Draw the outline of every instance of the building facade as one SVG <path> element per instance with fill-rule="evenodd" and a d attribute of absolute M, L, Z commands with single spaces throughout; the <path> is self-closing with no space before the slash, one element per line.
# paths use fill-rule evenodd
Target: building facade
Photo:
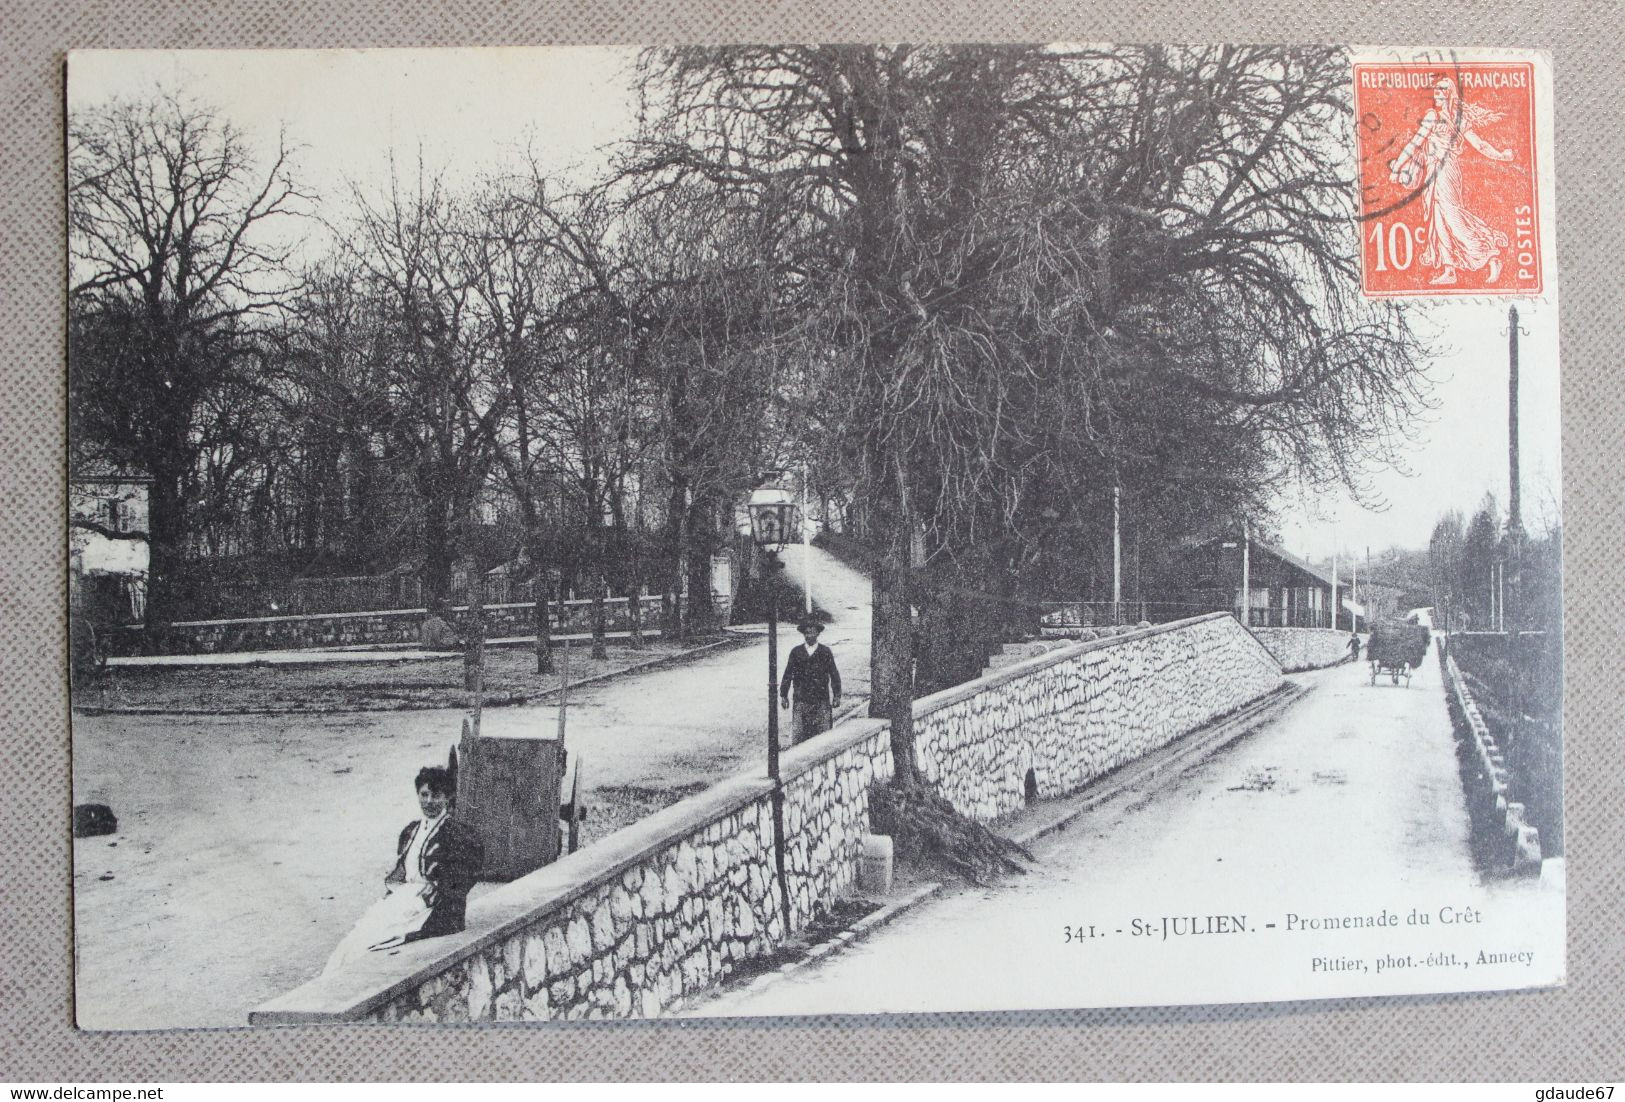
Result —
<path fill-rule="evenodd" d="M 101 625 L 144 623 L 150 558 L 149 499 L 150 479 L 132 472 L 107 469 L 76 472 L 70 476 L 69 545 L 70 585 L 74 614 Z"/>

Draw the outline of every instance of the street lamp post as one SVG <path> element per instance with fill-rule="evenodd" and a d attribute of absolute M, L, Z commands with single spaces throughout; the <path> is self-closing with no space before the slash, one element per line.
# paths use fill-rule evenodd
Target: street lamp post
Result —
<path fill-rule="evenodd" d="M 1113 624 L 1123 623 L 1122 608 L 1121 499 L 1120 485 L 1114 483 L 1112 490 L 1113 585 L 1112 591 L 1113 611 Z"/>
<path fill-rule="evenodd" d="M 811 527 L 810 520 L 810 490 L 807 464 L 804 464 L 802 474 L 801 530 L 802 544 L 802 560 L 805 614 L 811 617 L 813 610 L 813 589 L 810 550 Z"/>
<path fill-rule="evenodd" d="M 761 574 L 767 598 L 768 614 L 768 668 L 767 691 L 768 713 L 768 774 L 772 784 L 773 844 L 785 938 L 791 934 L 791 911 L 785 867 L 783 789 L 780 773 L 780 738 L 777 682 L 778 676 L 777 636 L 778 626 L 776 572 L 783 567 L 778 556 L 779 550 L 789 542 L 794 505 L 786 501 L 753 502 L 749 506 L 754 544 L 763 553 Z"/>
<path fill-rule="evenodd" d="M 1519 334 L 1528 332 L 1520 326 L 1516 305 L 1508 309 L 1509 371 L 1508 410 L 1509 490 L 1509 510 L 1506 532 L 1506 557 L 1511 563 L 1511 580 L 1507 582 L 1504 561 L 1501 570 L 1498 605 L 1502 631 L 1516 634 L 1523 615 L 1522 573 L 1524 532 L 1521 516 L 1521 484 L 1519 462 Z"/>
<path fill-rule="evenodd" d="M 1242 548 L 1241 609 L 1241 621 L 1244 626 L 1250 626 L 1251 615 L 1250 610 L 1250 522 L 1244 519 Z"/>

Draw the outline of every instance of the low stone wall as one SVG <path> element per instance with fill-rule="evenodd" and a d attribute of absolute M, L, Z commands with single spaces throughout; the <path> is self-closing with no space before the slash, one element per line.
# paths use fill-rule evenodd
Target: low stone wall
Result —
<path fill-rule="evenodd" d="M 1484 720 L 1453 656 L 1441 649 L 1441 661 L 1457 737 L 1463 751 L 1463 783 L 1471 823 L 1495 870 L 1527 875 L 1539 874 L 1542 852 L 1538 830 L 1527 821 L 1523 804 L 1509 801 L 1508 775 L 1504 756 Z"/>
<path fill-rule="evenodd" d="M 413 943 L 341 974 L 317 979 L 253 1011 L 256 1024 L 321 1020 L 446 1021 L 648 1016 L 671 1008 L 716 984 L 743 961 L 766 954 L 853 886 L 868 818 L 868 791 L 893 773 L 887 724 L 865 719 L 848 722 L 785 753 L 781 762 L 785 861 L 782 881 L 772 856 L 774 788 L 765 775 L 738 775 L 534 873 L 475 897 L 464 934 Z M 1061 795 L 1278 687 L 1280 666 L 1231 616 L 1220 613 L 1095 641 L 1072 644 L 915 702 L 920 767 L 962 812 L 989 819 L 1024 803 L 1030 770 L 1042 795 Z"/>
<path fill-rule="evenodd" d="M 1288 672 L 1322 668 L 1335 665 L 1347 657 L 1349 633 L 1327 628 L 1273 627 L 1252 627 L 1251 631 L 1284 669 Z"/>
<path fill-rule="evenodd" d="M 162 650 L 171 654 L 199 654 L 367 645 L 416 644 L 426 609 L 397 610 L 178 622 L 164 626 Z M 534 603 L 492 604 L 485 607 L 486 634 L 490 638 L 534 635 Z M 552 633 L 561 635 L 591 632 L 592 601 L 574 600 L 553 604 Z M 113 634 L 112 653 L 122 656 L 139 653 L 144 640 L 140 626 L 123 626 Z M 627 631 L 630 626 L 627 598 L 607 598 L 604 603 L 608 631 Z M 642 597 L 643 625 L 652 634 L 657 634 L 662 600 L 656 595 Z M 452 609 L 457 628 L 466 630 L 471 620 L 466 605 Z M 727 618 L 726 600 L 719 598 L 718 616 Z"/>

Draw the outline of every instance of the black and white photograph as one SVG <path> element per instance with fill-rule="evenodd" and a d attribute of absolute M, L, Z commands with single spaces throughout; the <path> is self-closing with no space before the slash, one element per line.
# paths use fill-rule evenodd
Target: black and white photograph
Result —
<path fill-rule="evenodd" d="M 67 502 L 75 1024 L 84 1030 L 931 1013 L 1268 1002 L 1544 988 L 1564 984 L 1563 513 L 1551 59 L 1538 50 L 1060 44 L 73 51 L 66 81 Z"/>

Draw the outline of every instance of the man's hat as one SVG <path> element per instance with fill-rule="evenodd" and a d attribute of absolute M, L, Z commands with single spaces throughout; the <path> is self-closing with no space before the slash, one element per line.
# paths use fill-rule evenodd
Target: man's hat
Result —
<path fill-rule="evenodd" d="M 808 618 L 800 621 L 796 626 L 797 631 L 803 633 L 811 631 L 821 633 L 823 629 L 824 625 L 814 619 Z"/>

